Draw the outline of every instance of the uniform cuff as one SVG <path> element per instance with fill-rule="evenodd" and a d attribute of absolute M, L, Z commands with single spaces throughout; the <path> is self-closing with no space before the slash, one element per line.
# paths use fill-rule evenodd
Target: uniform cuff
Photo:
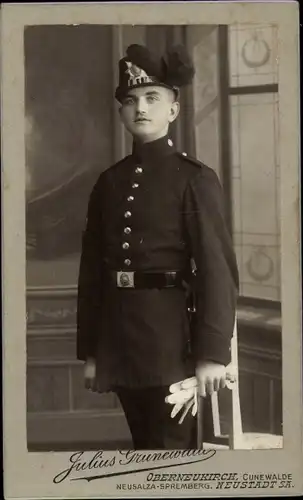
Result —
<path fill-rule="evenodd" d="M 211 361 L 227 366 L 231 361 L 231 341 L 225 338 L 218 334 L 207 334 L 203 333 L 203 342 L 199 342 L 197 341 L 194 347 L 194 356 L 196 362 L 207 361 Z"/>
<path fill-rule="evenodd" d="M 96 354 L 96 346 L 92 339 L 86 339 L 88 338 L 83 339 L 81 338 L 79 332 L 78 335 L 76 353 L 77 359 L 81 361 L 85 361 L 89 358 L 95 358 Z"/>

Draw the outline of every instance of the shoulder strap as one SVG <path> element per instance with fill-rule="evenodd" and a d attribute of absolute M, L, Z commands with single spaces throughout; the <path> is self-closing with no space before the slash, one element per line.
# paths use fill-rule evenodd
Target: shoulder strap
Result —
<path fill-rule="evenodd" d="M 177 152 L 177 155 L 182 158 L 182 159 L 191 163 L 200 168 L 202 168 L 206 166 L 200 161 L 184 152 L 183 153 L 179 152 Z"/>

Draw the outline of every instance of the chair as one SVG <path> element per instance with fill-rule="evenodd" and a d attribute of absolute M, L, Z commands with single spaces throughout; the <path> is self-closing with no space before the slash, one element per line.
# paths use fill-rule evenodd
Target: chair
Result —
<path fill-rule="evenodd" d="M 204 440 L 204 407 L 205 403 L 204 398 L 198 396 L 197 427 L 197 445 L 198 449 L 216 448 L 221 449 L 270 449 L 283 447 L 283 440 L 282 436 L 262 433 L 243 433 L 239 389 L 239 375 L 238 348 L 237 319 L 236 317 L 233 335 L 231 343 L 231 363 L 227 368 L 226 387 L 218 392 L 214 392 L 210 397 L 210 402 L 212 422 L 212 436 Z M 223 433 L 221 428 L 220 415 L 220 396 L 225 390 L 225 399 L 229 408 L 228 423 L 228 433 Z"/>

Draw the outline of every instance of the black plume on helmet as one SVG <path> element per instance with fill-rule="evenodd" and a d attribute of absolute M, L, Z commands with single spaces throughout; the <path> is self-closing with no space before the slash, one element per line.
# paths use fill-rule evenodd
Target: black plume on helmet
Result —
<path fill-rule="evenodd" d="M 174 86 L 181 87 L 190 83 L 194 76 L 195 72 L 193 64 L 187 52 L 183 46 L 179 45 L 171 48 L 162 58 L 162 64 L 163 80 L 169 85 Z"/>
<path fill-rule="evenodd" d="M 194 76 L 195 72 L 193 64 L 191 59 L 185 48 L 181 45 L 177 45 L 172 47 L 164 54 L 160 57 L 152 53 L 147 47 L 137 44 L 131 44 L 126 51 L 126 56 L 119 61 L 119 84 L 116 90 L 115 96 L 120 102 L 123 98 L 129 89 L 146 86 L 163 86 L 171 89 L 178 93 L 179 88 L 190 83 Z"/>

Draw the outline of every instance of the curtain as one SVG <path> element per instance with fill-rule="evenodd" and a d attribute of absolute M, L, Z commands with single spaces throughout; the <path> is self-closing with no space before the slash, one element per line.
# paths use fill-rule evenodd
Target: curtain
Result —
<path fill-rule="evenodd" d="M 209 25 L 201 26 L 186 26 L 186 42 L 189 51 L 192 55 L 196 71 L 195 77 L 191 91 L 192 95 L 187 97 L 191 101 L 192 117 L 188 117 L 185 121 L 187 125 L 186 130 L 190 132 L 190 136 L 187 136 L 187 142 L 190 146 L 191 150 L 199 160 L 215 170 L 222 180 L 222 175 L 220 161 L 220 141 L 219 76 L 218 70 L 219 66 L 218 62 L 219 58 L 218 37 L 218 26 Z M 190 118 L 193 123 L 192 127 L 188 126 Z"/>

